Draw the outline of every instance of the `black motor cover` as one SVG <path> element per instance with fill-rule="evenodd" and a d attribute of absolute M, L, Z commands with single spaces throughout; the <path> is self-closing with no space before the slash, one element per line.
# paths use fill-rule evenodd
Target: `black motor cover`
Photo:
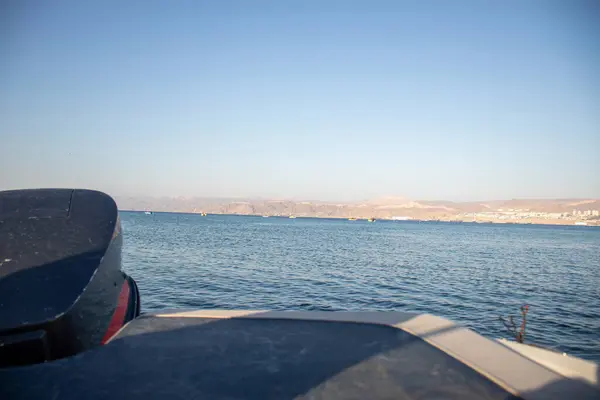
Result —
<path fill-rule="evenodd" d="M 0 367 L 36 363 L 69 356 L 101 344 L 117 305 L 120 290 L 127 281 L 121 270 L 121 256 L 122 238 L 117 207 L 113 199 L 104 193 L 88 190 L 58 189 L 35 189 L 0 192 Z M 134 283 L 131 289 L 138 293 Z"/>

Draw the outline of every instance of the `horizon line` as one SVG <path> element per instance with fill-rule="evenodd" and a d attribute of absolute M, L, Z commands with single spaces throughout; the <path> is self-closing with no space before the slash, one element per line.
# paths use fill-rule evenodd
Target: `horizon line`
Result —
<path fill-rule="evenodd" d="M 244 200 L 275 201 L 308 202 L 339 203 L 362 203 L 395 198 L 404 202 L 439 202 L 462 203 L 480 203 L 504 201 L 600 201 L 600 198 L 594 197 L 523 197 L 501 198 L 482 200 L 458 200 L 413 198 L 401 196 L 382 196 L 371 198 L 355 200 L 327 200 L 292 197 L 275 197 L 253 196 L 210 196 L 194 195 L 190 196 L 182 195 L 119 195 L 115 194 L 110 196 L 117 198 L 149 198 L 158 199 L 162 198 L 171 199 L 175 199 L 179 198 L 188 199 L 223 200 L 240 201 Z"/>

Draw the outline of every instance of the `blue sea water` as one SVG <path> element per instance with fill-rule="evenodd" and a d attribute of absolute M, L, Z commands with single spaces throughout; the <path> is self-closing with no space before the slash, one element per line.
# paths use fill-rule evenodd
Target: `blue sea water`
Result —
<path fill-rule="evenodd" d="M 125 271 L 135 278 L 141 289 L 143 312 L 175 308 L 268 309 L 301 310 L 393 310 L 436 314 L 463 324 L 488 337 L 509 337 L 498 317 L 511 314 L 519 317 L 519 305 L 530 304 L 526 341 L 600 362 L 600 229 L 595 227 L 380 221 L 375 222 L 303 218 L 295 219 L 213 215 L 206 216 L 183 214 L 121 212 L 124 235 L 123 263 Z"/>

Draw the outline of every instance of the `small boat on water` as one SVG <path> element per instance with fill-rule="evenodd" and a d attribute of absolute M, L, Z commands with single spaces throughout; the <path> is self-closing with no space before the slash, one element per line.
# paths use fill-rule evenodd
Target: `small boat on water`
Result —
<path fill-rule="evenodd" d="M 358 219 L 356 218 L 348 218 L 349 221 L 355 221 Z"/>
<path fill-rule="evenodd" d="M 261 217 L 265 218 L 269 218 L 269 216 L 268 215 L 264 215 Z"/>
<path fill-rule="evenodd" d="M 290 215 L 289 218 L 292 219 L 296 219 L 296 216 L 292 215 Z"/>
<path fill-rule="evenodd" d="M 207 213 L 203 212 L 202 211 L 201 216 L 207 216 Z"/>
<path fill-rule="evenodd" d="M 152 212 L 150 211 L 145 211 L 144 214 L 147 215 L 152 215 Z"/>
<path fill-rule="evenodd" d="M 374 222 L 377 220 L 374 218 L 370 218 L 366 221 L 370 222 Z"/>

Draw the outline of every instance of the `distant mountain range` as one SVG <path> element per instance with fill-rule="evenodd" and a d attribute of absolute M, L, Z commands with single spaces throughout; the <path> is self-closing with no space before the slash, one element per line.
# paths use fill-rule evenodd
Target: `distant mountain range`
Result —
<path fill-rule="evenodd" d="M 222 214 L 255 215 L 284 216 L 293 215 L 301 217 L 358 218 L 390 218 L 396 216 L 404 216 L 418 219 L 447 218 L 466 213 L 476 213 L 510 209 L 535 212 L 558 213 L 567 213 L 576 210 L 600 210 L 600 199 L 572 199 L 532 200 L 520 199 L 478 202 L 426 201 L 394 197 L 389 197 L 361 202 L 339 202 L 250 199 L 237 199 L 186 197 L 114 197 L 121 210 L 146 211 L 146 210 L 170 212 Z"/>

